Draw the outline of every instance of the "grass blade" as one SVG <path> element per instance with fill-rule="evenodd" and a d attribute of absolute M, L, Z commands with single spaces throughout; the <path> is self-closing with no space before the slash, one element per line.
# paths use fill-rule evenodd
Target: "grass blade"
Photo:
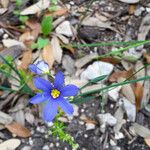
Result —
<path fill-rule="evenodd" d="M 146 77 L 139 78 L 134 80 L 126 81 L 119 83 L 112 84 L 112 85 L 101 88 L 100 89 L 92 90 L 91 91 L 80 94 L 78 95 L 80 96 L 84 96 L 92 94 L 101 92 L 110 88 L 116 87 L 122 85 L 134 83 L 144 80 L 149 80 L 150 78 L 150 76 L 144 76 Z"/>
<path fill-rule="evenodd" d="M 86 84 L 80 88 L 80 90 L 85 88 L 87 86 L 93 83 L 96 83 L 103 80 L 108 76 L 106 75 L 102 75 L 104 76 L 100 76 L 95 78 L 91 80 Z"/>

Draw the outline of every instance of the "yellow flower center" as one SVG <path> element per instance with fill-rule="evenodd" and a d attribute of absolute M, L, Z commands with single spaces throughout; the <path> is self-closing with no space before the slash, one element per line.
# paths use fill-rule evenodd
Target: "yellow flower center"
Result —
<path fill-rule="evenodd" d="M 61 92 L 56 89 L 54 89 L 51 91 L 51 95 L 54 99 L 55 98 L 59 97 L 60 93 Z"/>

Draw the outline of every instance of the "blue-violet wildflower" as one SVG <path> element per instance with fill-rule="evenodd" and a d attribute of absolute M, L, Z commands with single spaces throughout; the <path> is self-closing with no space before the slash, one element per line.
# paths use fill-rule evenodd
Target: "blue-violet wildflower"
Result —
<path fill-rule="evenodd" d="M 30 64 L 29 67 L 30 71 L 36 74 L 40 75 L 44 74 L 48 74 L 49 72 L 49 67 L 47 63 L 43 61 L 39 61 L 35 64 Z"/>
<path fill-rule="evenodd" d="M 69 115 L 73 114 L 74 111 L 72 105 L 68 102 L 67 97 L 71 96 L 75 96 L 78 92 L 78 88 L 74 85 L 64 85 L 64 76 L 62 72 L 58 72 L 55 77 L 54 82 L 53 84 L 46 80 L 42 78 L 36 77 L 38 78 L 34 78 L 34 84 L 37 89 L 42 90 L 42 93 L 37 93 L 34 97 L 30 99 L 30 103 L 35 104 L 36 104 L 47 101 L 46 102 L 46 103 L 43 110 L 43 119 L 48 122 L 50 122 L 54 119 L 57 112 L 58 107 L 60 107 L 65 113 Z"/>

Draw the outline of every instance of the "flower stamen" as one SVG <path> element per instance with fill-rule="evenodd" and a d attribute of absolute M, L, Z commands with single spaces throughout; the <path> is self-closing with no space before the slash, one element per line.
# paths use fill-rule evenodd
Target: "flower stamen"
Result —
<path fill-rule="evenodd" d="M 51 95 L 54 99 L 55 98 L 59 97 L 60 93 L 61 92 L 56 89 L 54 89 L 51 91 Z"/>

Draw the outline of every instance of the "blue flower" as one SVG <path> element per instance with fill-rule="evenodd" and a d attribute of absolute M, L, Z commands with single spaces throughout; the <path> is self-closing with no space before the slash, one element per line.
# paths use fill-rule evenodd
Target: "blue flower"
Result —
<path fill-rule="evenodd" d="M 40 75 L 44 74 L 48 74 L 49 72 L 49 67 L 47 63 L 43 61 L 39 61 L 35 64 L 33 64 L 29 65 L 29 67 L 30 71 L 36 74 Z"/>
<path fill-rule="evenodd" d="M 47 102 L 46 103 L 43 110 L 43 119 L 48 122 L 50 122 L 54 119 L 57 112 L 58 107 L 60 107 L 65 113 L 69 115 L 73 114 L 74 111 L 72 105 L 68 102 L 67 97 L 74 96 L 78 93 L 78 88 L 74 85 L 68 85 L 64 86 L 64 76 L 62 72 L 58 72 L 55 77 L 54 82 L 53 84 L 46 80 L 42 78 L 36 77 L 38 78 L 34 78 L 34 84 L 37 89 L 42 90 L 42 93 L 37 93 L 34 97 L 30 99 L 30 103 L 34 104 L 38 104 L 43 102 Z"/>

